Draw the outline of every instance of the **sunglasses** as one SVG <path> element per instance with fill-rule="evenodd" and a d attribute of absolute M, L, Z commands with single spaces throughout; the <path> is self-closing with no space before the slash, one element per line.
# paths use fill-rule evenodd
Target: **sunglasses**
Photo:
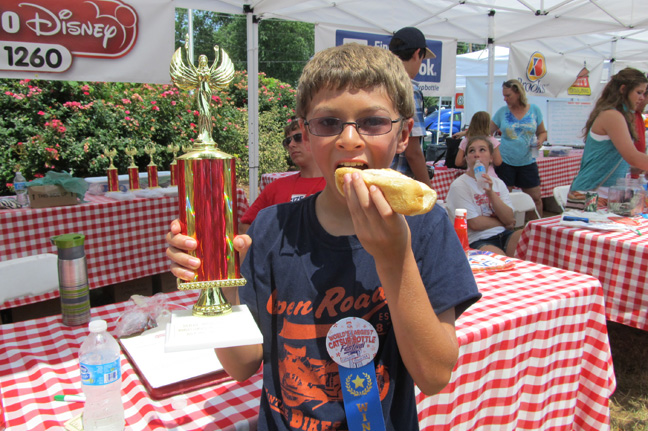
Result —
<path fill-rule="evenodd" d="M 296 134 L 286 137 L 282 142 L 284 148 L 288 148 L 293 139 L 295 143 L 301 143 L 302 141 L 302 133 L 296 133 Z"/>

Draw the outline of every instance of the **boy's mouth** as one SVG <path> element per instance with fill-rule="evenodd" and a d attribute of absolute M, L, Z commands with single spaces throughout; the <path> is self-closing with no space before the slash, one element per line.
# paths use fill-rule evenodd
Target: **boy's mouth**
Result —
<path fill-rule="evenodd" d="M 337 165 L 337 168 L 346 167 L 354 168 L 363 170 L 364 169 L 368 169 L 368 165 L 366 163 L 362 162 L 342 162 Z"/>

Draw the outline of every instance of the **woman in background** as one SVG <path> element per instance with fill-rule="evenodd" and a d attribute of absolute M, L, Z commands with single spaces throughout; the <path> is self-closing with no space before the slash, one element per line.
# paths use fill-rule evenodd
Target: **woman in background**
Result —
<path fill-rule="evenodd" d="M 644 100 L 648 83 L 648 79 L 644 73 L 632 68 L 625 68 L 613 76 L 605 87 L 589 117 L 584 128 L 585 147 L 579 172 L 570 187 L 570 200 L 580 200 L 583 194 L 574 192 L 597 190 L 600 198 L 599 203 L 603 206 L 607 205 L 608 188 L 616 184 L 617 178 L 624 178 L 631 165 L 643 171 L 648 171 L 648 156 L 636 149 L 634 142 L 637 138 L 634 113 L 637 108 Z"/>
<path fill-rule="evenodd" d="M 504 182 L 510 190 L 514 187 L 518 187 L 531 196 L 536 206 L 538 213 L 542 216 L 542 203 L 538 167 L 532 153 L 532 145 L 542 146 L 548 136 L 539 107 L 528 102 L 525 91 L 520 81 L 513 79 L 502 83 L 502 92 L 506 106 L 501 107 L 494 116 L 490 128 L 491 136 L 498 130 L 501 132 L 501 143 L 499 148 L 503 162 L 495 168 L 497 174 Z"/>

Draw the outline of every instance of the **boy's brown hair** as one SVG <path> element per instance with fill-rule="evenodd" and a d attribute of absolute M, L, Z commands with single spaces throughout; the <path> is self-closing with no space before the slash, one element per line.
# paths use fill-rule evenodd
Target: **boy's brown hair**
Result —
<path fill-rule="evenodd" d="M 305 118 L 310 108 L 310 103 L 317 92 L 324 89 L 335 90 L 349 89 L 358 90 L 366 90 L 378 87 L 384 88 L 386 94 L 392 99 L 395 108 L 403 118 L 408 119 L 414 116 L 415 108 L 411 82 L 400 59 L 386 49 L 352 43 L 331 48 L 318 52 L 306 65 L 300 78 L 297 91 L 296 112 L 298 117 Z"/>

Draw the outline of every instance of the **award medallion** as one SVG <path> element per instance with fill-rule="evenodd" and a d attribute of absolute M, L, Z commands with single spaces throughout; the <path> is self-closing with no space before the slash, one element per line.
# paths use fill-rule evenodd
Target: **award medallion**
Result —
<path fill-rule="evenodd" d="M 353 431 L 370 429 L 375 430 L 384 430 L 385 427 L 373 360 L 377 353 L 379 345 L 379 339 L 376 331 L 370 323 L 360 318 L 352 317 L 342 319 L 332 326 L 327 335 L 327 350 L 330 356 L 338 365 L 345 410 L 349 429 Z"/>

